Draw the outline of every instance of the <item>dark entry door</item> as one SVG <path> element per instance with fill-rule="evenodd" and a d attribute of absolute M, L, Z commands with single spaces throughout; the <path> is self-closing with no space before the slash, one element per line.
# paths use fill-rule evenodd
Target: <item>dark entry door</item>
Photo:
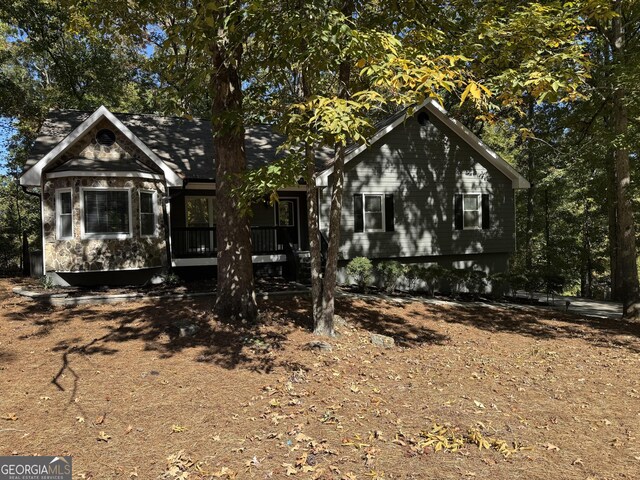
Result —
<path fill-rule="evenodd" d="M 282 198 L 281 196 L 276 208 L 276 225 L 283 228 L 288 233 L 289 242 L 293 245 L 295 250 L 299 248 L 299 231 L 298 198 Z M 283 243 L 285 239 L 284 238 L 280 238 L 278 243 Z"/>

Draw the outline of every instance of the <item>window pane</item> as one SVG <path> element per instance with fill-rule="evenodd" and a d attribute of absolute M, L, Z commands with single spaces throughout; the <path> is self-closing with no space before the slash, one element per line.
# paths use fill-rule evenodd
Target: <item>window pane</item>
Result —
<path fill-rule="evenodd" d="M 478 196 L 476 195 L 465 195 L 464 198 L 464 209 L 465 211 L 470 210 L 478 210 L 479 208 Z"/>
<path fill-rule="evenodd" d="M 72 233 L 72 218 L 71 214 L 64 214 L 59 216 L 60 226 L 60 237 L 71 237 Z"/>
<path fill-rule="evenodd" d="M 154 210 L 153 209 L 153 194 L 149 192 L 140 192 L 140 209 L 141 213 L 146 213 L 153 214 Z"/>
<path fill-rule="evenodd" d="M 293 209 L 293 202 L 289 201 L 281 201 L 278 206 L 279 226 L 294 226 Z"/>
<path fill-rule="evenodd" d="M 464 213 L 464 227 L 467 228 L 475 227 L 479 227 L 479 220 L 480 216 L 478 211 L 468 211 Z"/>
<path fill-rule="evenodd" d="M 203 197 L 186 197 L 186 221 L 188 227 L 209 227 L 209 209 L 208 207 L 209 203 L 207 198 Z"/>
<path fill-rule="evenodd" d="M 71 200 L 71 192 L 61 192 L 59 195 L 60 207 L 59 206 L 60 210 L 59 209 L 60 214 L 67 214 L 71 213 L 71 207 L 72 209 Z"/>
<path fill-rule="evenodd" d="M 85 231 L 88 233 L 107 234 L 118 233 L 129 233 L 129 199 L 127 191 L 84 191 L 84 209 Z"/>
<path fill-rule="evenodd" d="M 382 212 L 376 213 L 365 212 L 365 224 L 367 230 L 382 230 L 383 226 L 382 217 Z"/>
<path fill-rule="evenodd" d="M 381 212 L 382 210 L 381 198 L 378 194 L 374 196 L 365 196 L 365 212 Z"/>
<path fill-rule="evenodd" d="M 140 219 L 141 223 L 141 235 L 155 235 L 155 228 L 154 221 L 155 219 L 153 214 L 142 214 Z"/>

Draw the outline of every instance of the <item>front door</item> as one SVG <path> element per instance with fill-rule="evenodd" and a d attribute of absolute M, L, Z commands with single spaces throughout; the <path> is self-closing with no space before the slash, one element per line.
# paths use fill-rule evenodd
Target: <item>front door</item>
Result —
<path fill-rule="evenodd" d="M 299 210 L 298 199 L 294 197 L 281 197 L 276 208 L 276 225 L 285 229 L 288 235 L 289 241 L 296 251 L 299 247 L 299 240 L 300 236 L 299 229 Z M 278 243 L 282 244 L 285 239 L 279 239 Z"/>

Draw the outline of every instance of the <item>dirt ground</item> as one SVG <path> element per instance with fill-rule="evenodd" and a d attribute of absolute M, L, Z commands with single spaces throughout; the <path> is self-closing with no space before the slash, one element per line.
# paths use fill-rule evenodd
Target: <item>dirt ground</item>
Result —
<path fill-rule="evenodd" d="M 592 320 L 529 307 L 430 304 L 394 301 L 339 299 L 337 310 L 347 323 L 338 327 L 339 337 L 329 340 L 331 351 L 308 347 L 316 339 L 309 331 L 308 303 L 303 299 L 281 299 L 263 303 L 260 325 L 254 327 L 217 321 L 211 314 L 211 299 L 57 308 L 44 307 L 10 293 L 15 281 L 4 279 L 0 281 L 0 455 L 73 455 L 74 479 L 106 479 L 313 478 L 324 479 L 640 479 L 640 326 L 616 320 Z M 387 349 L 371 344 L 371 332 L 392 336 L 397 345 Z"/>

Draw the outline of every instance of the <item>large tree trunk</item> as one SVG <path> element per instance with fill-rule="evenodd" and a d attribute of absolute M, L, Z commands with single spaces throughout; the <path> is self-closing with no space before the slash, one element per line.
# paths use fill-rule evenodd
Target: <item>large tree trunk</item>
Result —
<path fill-rule="evenodd" d="M 616 237 L 617 243 L 617 264 L 618 270 L 617 275 L 622 297 L 624 317 L 640 317 L 640 304 L 636 249 L 635 231 L 630 188 L 630 166 L 628 149 L 616 147 L 614 155 L 614 160 L 616 171 L 616 205 L 617 227 Z M 614 94 L 614 130 L 616 136 L 626 134 L 628 130 L 628 122 L 623 89 L 619 87 Z"/>
<path fill-rule="evenodd" d="M 630 189 L 630 172 L 629 153 L 625 146 L 616 145 L 614 147 L 614 159 L 616 178 L 616 194 L 618 277 L 622 290 L 623 316 L 627 318 L 640 318 L 640 304 L 637 265 L 635 232 Z M 612 117 L 613 131 L 617 142 L 626 142 L 625 137 L 628 133 L 628 117 L 624 86 L 617 85 L 613 93 Z M 625 36 L 621 15 L 612 19 L 612 42 L 614 63 L 619 65 L 624 62 Z M 620 1 L 614 3 L 618 14 L 622 14 Z"/>
<path fill-rule="evenodd" d="M 321 235 L 319 224 L 319 190 L 316 185 L 317 177 L 314 146 L 307 143 L 305 147 L 305 153 L 307 190 L 306 192 L 310 261 L 311 286 L 312 316 L 314 328 L 322 315 L 322 296 L 323 289 Z M 312 91 L 307 73 L 304 68 L 299 72 L 298 93 L 299 101 L 306 101 L 311 97 Z"/>
<path fill-rule="evenodd" d="M 257 316 L 257 306 L 254 288 L 250 230 L 249 219 L 239 207 L 233 192 L 234 187 L 239 180 L 238 176 L 246 170 L 246 160 L 244 144 L 244 127 L 242 113 L 242 94 L 239 70 L 243 53 L 241 44 L 230 47 L 224 31 L 220 28 L 217 40 L 211 43 L 212 69 L 210 87 L 212 98 L 212 120 L 216 163 L 217 259 L 217 297 L 214 311 L 221 317 L 231 319 L 238 318 L 253 322 Z"/>
<path fill-rule="evenodd" d="M 344 145 L 337 145 L 331 178 L 331 205 L 329 219 L 329 235 L 327 257 L 323 282 L 322 303 L 322 311 L 320 316 L 315 319 L 314 333 L 321 335 L 334 335 L 333 319 L 335 308 L 335 292 L 337 281 L 337 274 L 340 239 L 340 229 L 344 183 L 344 167 L 345 149 Z M 351 71 L 349 60 L 345 60 L 339 66 L 339 97 L 344 99 L 348 98 L 348 88 Z"/>

